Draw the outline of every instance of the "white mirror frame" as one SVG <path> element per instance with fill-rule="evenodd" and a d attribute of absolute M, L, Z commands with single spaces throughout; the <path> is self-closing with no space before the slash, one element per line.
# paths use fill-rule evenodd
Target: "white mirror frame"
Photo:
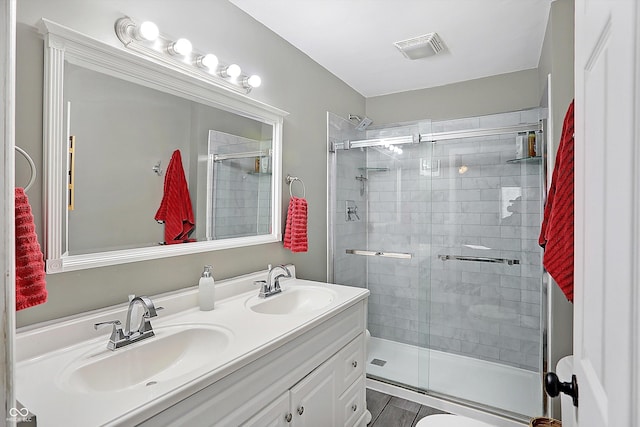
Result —
<path fill-rule="evenodd" d="M 111 46 L 48 20 L 42 18 L 40 30 L 45 40 L 43 107 L 43 136 L 44 162 L 43 181 L 45 224 L 45 256 L 47 273 L 55 273 L 218 250 L 282 241 L 281 226 L 282 135 L 283 119 L 289 113 L 253 99 L 221 84 L 195 68 L 177 66 L 160 58 L 147 57 Z M 268 124 L 273 127 L 272 176 L 272 202 L 271 233 L 255 236 L 196 242 L 175 245 L 157 246 L 75 255 L 70 255 L 64 251 L 63 221 L 66 221 L 66 183 L 63 178 L 67 168 L 65 151 L 67 144 L 65 133 L 63 91 L 65 61 L 90 69 L 227 111 Z"/>

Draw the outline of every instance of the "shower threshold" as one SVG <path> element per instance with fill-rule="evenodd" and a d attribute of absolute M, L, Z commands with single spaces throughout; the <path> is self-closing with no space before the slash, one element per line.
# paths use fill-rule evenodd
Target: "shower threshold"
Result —
<path fill-rule="evenodd" d="M 395 342 L 388 340 L 372 337 L 369 344 L 367 363 L 367 375 L 375 379 L 405 385 L 409 388 L 446 396 L 530 417 L 542 415 L 542 394 L 541 377 L 539 373 L 496 363 Z M 377 359 L 386 362 L 381 366 L 377 363 L 371 363 Z"/>

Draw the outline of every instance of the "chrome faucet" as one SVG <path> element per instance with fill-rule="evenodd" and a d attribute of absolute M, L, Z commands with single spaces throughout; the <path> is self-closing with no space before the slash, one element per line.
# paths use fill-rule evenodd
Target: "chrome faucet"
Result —
<path fill-rule="evenodd" d="M 102 327 L 110 325 L 113 327 L 107 348 L 112 351 L 155 335 L 153 331 L 150 319 L 157 316 L 157 312 L 164 307 L 156 307 L 150 298 L 145 296 L 134 297 L 130 302 L 127 312 L 126 322 L 124 331 L 119 320 L 100 322 L 93 325 L 96 330 Z M 137 303 L 143 306 L 144 312 L 140 318 L 136 319 L 137 330 L 131 331 L 132 312 Z"/>
<path fill-rule="evenodd" d="M 278 265 L 269 269 L 267 280 L 261 282 L 261 287 L 260 292 L 258 296 L 261 298 L 265 298 L 276 294 L 282 292 L 279 281 L 283 277 L 289 278 L 293 276 L 290 271 L 286 266 L 282 265 Z M 285 274 L 281 273 L 276 275 L 275 272 L 277 269 L 281 269 Z"/>

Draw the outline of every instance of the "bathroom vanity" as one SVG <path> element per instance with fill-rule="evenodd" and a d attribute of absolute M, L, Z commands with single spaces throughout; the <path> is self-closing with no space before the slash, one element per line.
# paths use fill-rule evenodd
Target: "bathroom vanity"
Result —
<path fill-rule="evenodd" d="M 193 288 L 152 298 L 156 307 L 165 307 L 152 321 L 155 336 L 113 351 L 107 349 L 108 331 L 94 331 L 94 323 L 125 318 L 127 306 L 117 306 L 18 331 L 16 381 L 17 397 L 37 418 L 39 426 L 135 425 L 152 426 L 179 425 L 204 426 L 365 426 L 368 417 L 365 400 L 365 331 L 368 290 L 296 279 L 281 280 L 283 293 L 266 298 L 258 298 L 259 287 L 253 283 L 266 277 L 266 271 L 219 282 L 216 286 L 219 298 L 213 311 L 203 312 L 197 308 L 197 290 Z"/>

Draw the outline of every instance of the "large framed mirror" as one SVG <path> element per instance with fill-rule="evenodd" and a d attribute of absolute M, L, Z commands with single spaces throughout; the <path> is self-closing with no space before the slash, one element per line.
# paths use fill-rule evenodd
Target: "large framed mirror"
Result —
<path fill-rule="evenodd" d="M 41 29 L 45 39 L 44 112 L 45 255 L 47 272 L 52 273 L 281 241 L 281 155 L 283 118 L 287 113 L 209 80 L 200 73 L 102 43 L 43 18 Z M 160 206 L 181 171 L 187 188 L 179 202 L 189 207 L 193 225 L 181 239 L 167 241 L 168 222 L 159 217 Z"/>

